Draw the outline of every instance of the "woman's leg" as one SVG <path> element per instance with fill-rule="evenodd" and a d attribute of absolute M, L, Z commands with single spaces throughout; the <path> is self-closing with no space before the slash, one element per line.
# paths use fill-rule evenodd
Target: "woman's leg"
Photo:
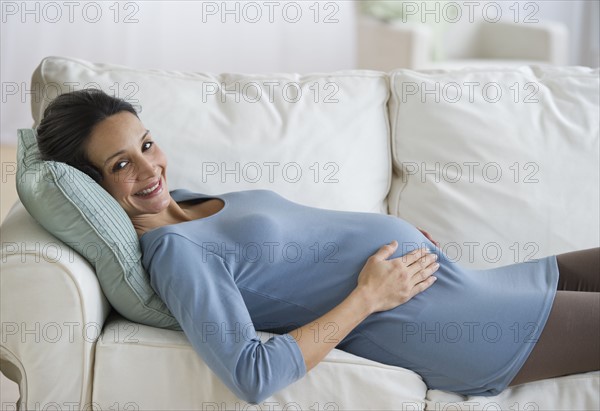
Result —
<path fill-rule="evenodd" d="M 591 371 L 600 370 L 600 293 L 596 292 L 558 291 L 547 322 L 532 352 L 517 375 L 509 385 L 514 385 L 537 380 Z"/>
<path fill-rule="evenodd" d="M 593 248 L 589 249 L 581 250 L 556 255 L 559 272 L 559 277 L 558 290 L 583 291 L 587 291 L 600 292 L 600 248 Z"/>
<path fill-rule="evenodd" d="M 517 375 L 509 385 L 514 385 L 537 380 L 591 371 L 600 370 L 600 247 L 557 255 L 559 278 L 558 290 L 548 320 L 532 352 Z"/>

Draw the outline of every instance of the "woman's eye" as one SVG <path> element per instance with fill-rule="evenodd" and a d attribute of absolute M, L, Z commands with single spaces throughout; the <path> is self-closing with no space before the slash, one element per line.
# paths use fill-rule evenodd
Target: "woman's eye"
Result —
<path fill-rule="evenodd" d="M 112 170 L 113 172 L 118 171 L 119 171 L 123 168 L 124 168 L 127 163 L 127 161 L 118 161 L 114 166 Z"/>
<path fill-rule="evenodd" d="M 112 169 L 113 172 L 117 172 L 124 168 L 128 163 L 128 161 L 120 161 L 116 163 Z M 148 150 L 153 146 L 154 142 L 152 141 L 147 141 L 143 143 L 142 147 L 142 151 L 144 152 Z"/>

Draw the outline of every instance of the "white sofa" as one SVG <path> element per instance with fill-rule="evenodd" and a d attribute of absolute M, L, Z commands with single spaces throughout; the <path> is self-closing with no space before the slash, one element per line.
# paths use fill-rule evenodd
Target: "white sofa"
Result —
<path fill-rule="evenodd" d="M 190 73 L 144 70 L 52 56 L 43 60 L 31 79 L 40 99 L 31 99 L 35 125 L 57 90 L 99 86 L 138 105 L 141 119 L 167 154 L 170 189 L 183 187 L 211 194 L 258 188 L 274 190 L 294 201 L 319 208 L 395 214 L 428 231 L 441 245 L 442 251 L 466 266 L 485 268 L 599 245 L 599 236 L 598 71 L 583 67 L 536 67 L 473 69 L 457 71 L 352 71 L 310 74 L 264 74 L 258 75 Z M 336 349 L 302 379 L 253 407 L 235 397 L 195 353 L 183 333 L 130 322 L 112 310 L 89 263 L 42 228 L 17 201 L 2 225 L 1 315 L 0 366 L 3 373 L 20 385 L 19 409 L 203 409 L 281 409 L 496 410 L 599 409 L 600 372 L 595 372 L 546 380 L 512 387 L 496 397 L 467 397 L 429 389 L 415 372 L 370 361 Z"/>

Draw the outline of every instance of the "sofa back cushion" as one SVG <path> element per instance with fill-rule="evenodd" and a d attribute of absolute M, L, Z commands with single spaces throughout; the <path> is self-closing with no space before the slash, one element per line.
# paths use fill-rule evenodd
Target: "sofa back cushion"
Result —
<path fill-rule="evenodd" d="M 488 268 L 599 245 L 599 186 L 599 70 L 581 67 L 523 66 L 518 68 L 498 68 L 424 71 L 398 70 L 391 74 L 390 118 L 392 130 L 394 177 L 389 199 L 391 212 L 426 230 L 441 243 L 442 250 L 451 258 L 471 267 Z"/>
<path fill-rule="evenodd" d="M 391 179 L 391 154 L 387 105 L 389 90 L 386 73 L 367 71 L 346 71 L 322 74 L 271 74 L 257 75 L 188 73 L 171 71 L 143 70 L 108 64 L 96 64 L 71 58 L 47 57 L 40 63 L 32 78 L 32 87 L 41 98 L 32 98 L 32 109 L 35 125 L 39 124 L 45 108 L 56 94 L 83 88 L 100 88 L 111 94 L 125 99 L 137 107 L 142 121 L 166 154 L 169 164 L 167 171 L 170 189 L 184 188 L 208 194 L 213 194 L 250 189 L 271 189 L 291 200 L 311 206 L 342 210 L 387 213 L 386 199 Z"/>

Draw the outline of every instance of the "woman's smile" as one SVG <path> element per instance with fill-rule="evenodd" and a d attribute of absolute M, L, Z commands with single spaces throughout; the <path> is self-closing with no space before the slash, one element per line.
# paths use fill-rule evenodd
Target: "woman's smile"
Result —
<path fill-rule="evenodd" d="M 87 148 L 87 152 L 91 160 L 102 172 L 104 178 L 101 184 L 119 203 L 131 218 L 147 215 L 155 215 L 165 211 L 171 201 L 167 185 L 166 176 L 167 161 L 165 155 L 152 138 L 151 132 L 147 130 L 136 116 L 128 112 L 121 112 L 105 119 L 96 125 L 90 137 Z"/>
<path fill-rule="evenodd" d="M 143 199 L 150 199 L 163 192 L 162 183 L 162 177 L 155 182 L 156 183 L 151 184 L 144 189 L 139 192 L 134 194 L 134 195 L 142 198 Z"/>

